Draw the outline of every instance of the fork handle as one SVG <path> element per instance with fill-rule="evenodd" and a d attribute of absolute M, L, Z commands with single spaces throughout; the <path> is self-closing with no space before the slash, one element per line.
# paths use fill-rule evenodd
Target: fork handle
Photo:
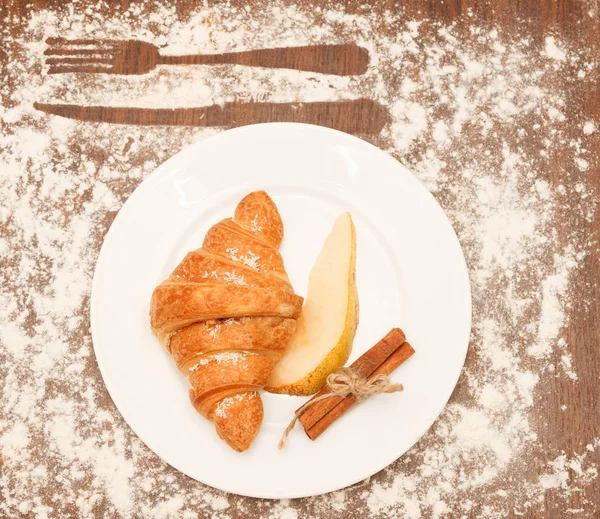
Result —
<path fill-rule="evenodd" d="M 366 72 L 369 60 L 368 50 L 353 44 L 341 44 L 339 45 L 325 45 L 266 49 L 218 54 L 179 55 L 161 55 L 158 61 L 159 64 L 177 65 L 209 65 L 232 64 L 248 66 L 291 69 L 344 76 L 362 74 Z"/>

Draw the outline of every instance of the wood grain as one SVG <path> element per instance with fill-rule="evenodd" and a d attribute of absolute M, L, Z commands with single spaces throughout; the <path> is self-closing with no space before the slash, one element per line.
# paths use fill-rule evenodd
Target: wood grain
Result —
<path fill-rule="evenodd" d="M 238 102 L 194 108 L 166 109 L 132 108 L 33 103 L 35 108 L 46 113 L 83 121 L 150 126 L 183 126 L 229 128 L 269 122 L 293 122 L 318 125 L 357 135 L 372 136 L 379 134 L 390 119 L 387 109 L 378 103 L 367 99 L 360 99 L 351 101 L 296 103 L 244 103 Z"/>

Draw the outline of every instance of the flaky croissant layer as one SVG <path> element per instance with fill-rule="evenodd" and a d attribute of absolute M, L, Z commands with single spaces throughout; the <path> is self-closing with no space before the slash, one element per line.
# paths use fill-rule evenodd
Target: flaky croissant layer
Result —
<path fill-rule="evenodd" d="M 171 354 L 179 369 L 191 382 L 190 398 L 197 411 L 206 418 L 213 421 L 218 435 L 237 451 L 245 451 L 255 438 L 263 419 L 263 406 L 258 390 L 265 386 L 273 368 L 296 329 L 296 320 L 301 312 L 303 299 L 294 293 L 278 251 L 283 237 L 283 223 L 273 200 L 262 190 L 250 194 L 240 201 L 232 219 L 225 219 L 213 226 L 206 234 L 202 248 L 188 253 L 167 279 L 156 287 L 152 295 L 150 315 L 152 331 Z"/>

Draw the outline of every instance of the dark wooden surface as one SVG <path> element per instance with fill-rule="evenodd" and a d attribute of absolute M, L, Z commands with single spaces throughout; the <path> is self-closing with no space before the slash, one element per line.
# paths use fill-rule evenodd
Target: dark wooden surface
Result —
<path fill-rule="evenodd" d="M 600 437 L 600 425 L 598 403 L 600 395 L 600 286 L 598 279 L 600 268 L 600 254 L 594 246 L 576 273 L 573 285 L 575 292 L 580 291 L 585 297 L 574 297 L 566 333 L 573 357 L 574 368 L 579 375 L 579 381 L 576 385 L 564 377 L 545 379 L 543 386 L 536 394 L 536 406 L 546 410 L 545 419 L 536 424 L 536 432 L 541 443 L 553 451 L 580 452 L 591 439 Z M 553 33 L 573 45 L 596 49 L 600 49 L 600 15 L 598 2 L 533 0 L 462 1 L 458 0 L 430 1 L 413 0 L 404 2 L 370 2 L 376 10 L 402 9 L 407 17 L 428 19 L 448 23 L 455 22 L 457 31 L 468 31 L 472 19 L 481 24 L 489 23 L 500 27 L 508 34 L 518 29 L 521 34 L 525 33 L 541 47 L 546 34 Z M 582 106 L 587 118 L 600 125 L 600 83 L 587 83 L 585 87 L 571 86 L 565 76 L 565 92 L 578 103 L 577 110 Z M 525 513 L 525 517 L 540 517 L 565 518 L 565 502 L 549 491 L 542 506 L 538 505 Z M 14 13 L 26 13 L 28 3 L 35 8 L 50 8 L 64 2 L 46 0 L 3 0 L 0 6 L 0 19 Z M 600 211 L 596 211 L 594 221 L 580 223 L 584 228 L 580 229 L 595 240 L 600 234 Z M 336 116 L 346 120 L 334 125 L 351 128 L 360 115 L 354 109 Z M 183 19 L 198 2 L 178 0 L 176 4 L 180 15 Z M 586 499 L 594 498 L 600 503 L 600 478 L 587 489 Z M 112 2 L 112 7 L 101 7 L 107 13 L 129 6 L 130 1 Z M 600 195 L 600 171 L 596 169 L 589 176 L 595 184 L 596 196 Z M 560 164 L 555 162 L 547 171 L 548 179 L 559 178 Z M 568 504 L 569 508 L 579 508 L 583 496 L 574 495 Z M 342 2 L 350 12 L 359 10 L 359 2 Z M 565 108 L 567 121 L 575 105 L 569 102 Z M 600 141 L 596 138 L 593 151 L 597 156 L 600 152 Z M 366 105 L 362 115 L 367 121 L 372 115 Z M 315 121 L 323 117 L 322 111 L 315 107 Z M 181 122 L 191 125 L 195 124 L 190 113 L 190 120 Z M 569 408 L 565 411 L 559 410 L 564 402 Z M 328 5 L 317 0 L 313 5 Z M 233 4 L 244 4 L 239 0 L 232 0 Z M 589 10 L 595 8 L 595 13 L 590 17 Z M 469 9 L 473 17 L 464 16 Z M 537 474 L 532 466 L 532 478 Z M 573 134 L 581 130 L 573 127 Z"/>
<path fill-rule="evenodd" d="M 367 99 L 348 101 L 295 103 L 246 103 L 238 102 L 194 108 L 167 109 L 133 108 L 67 105 L 63 104 L 53 105 L 34 103 L 35 108 L 50 114 L 55 114 L 77 120 L 148 126 L 179 126 L 228 128 L 270 122 L 292 122 L 321 125 L 345 132 L 366 137 L 378 135 L 389 121 L 387 109 L 378 103 Z"/>

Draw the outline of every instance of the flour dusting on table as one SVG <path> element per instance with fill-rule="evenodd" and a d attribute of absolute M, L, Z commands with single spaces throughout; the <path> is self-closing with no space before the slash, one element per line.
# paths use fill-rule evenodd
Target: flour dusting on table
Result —
<path fill-rule="evenodd" d="M 502 517 L 542 506 L 546 491 L 567 502 L 577 493 L 580 507 L 567 510 L 570 516 L 591 517 L 597 510 L 585 490 L 597 478 L 598 438 L 573 453 L 543 447 L 538 429 L 544 420 L 537 389 L 543 381 L 557 376 L 578 384 L 578 376 L 564 332 L 573 300 L 574 275 L 594 243 L 582 230 L 594 216 L 595 204 L 588 176 L 598 160 L 590 151 L 599 125 L 580 110 L 580 121 L 566 121 L 565 110 L 573 90 L 597 75 L 593 57 L 549 34 L 541 44 L 472 22 L 469 37 L 458 39 L 456 28 L 394 15 L 352 15 L 316 8 L 309 12 L 275 3 L 256 8 L 202 8 L 180 22 L 174 8 L 154 4 L 135 6 L 117 16 L 100 15 L 102 1 L 95 10 L 70 5 L 58 13 L 43 10 L 13 23 L 23 29 L 14 37 L 4 28 L 2 49 L 8 58 L 0 87 L 0 230 L 2 291 L 0 295 L 0 515 L 56 518 L 109 516 L 178 517 L 267 517 L 272 518 L 327 517 Z M 473 288 L 473 328 L 470 352 L 456 393 L 436 424 L 409 453 L 376 476 L 349 489 L 319 497 L 298 501 L 261 501 L 222 494 L 171 469 L 141 443 L 119 415 L 106 392 L 92 352 L 88 318 L 91 278 L 104 234 L 124 201 L 148 173 L 187 144 L 215 133 L 217 129 L 123 126 L 78 122 L 34 111 L 34 101 L 108 106 L 185 107 L 239 101 L 317 101 L 364 98 L 376 100 L 389 110 L 393 122 L 373 141 L 403 162 L 423 180 L 449 215 L 465 250 Z M 355 77 L 335 77 L 304 72 L 236 67 L 160 67 L 145 76 L 46 75 L 42 63 L 45 37 L 142 39 L 158 44 L 164 53 L 219 52 L 265 47 L 353 41 L 367 48 L 372 58 L 367 74 Z M 523 464 L 538 466 L 539 480 L 524 480 Z M 380 35 L 382 24 L 397 28 L 394 39 Z M 546 173 L 557 161 L 563 167 L 550 178 Z"/>

